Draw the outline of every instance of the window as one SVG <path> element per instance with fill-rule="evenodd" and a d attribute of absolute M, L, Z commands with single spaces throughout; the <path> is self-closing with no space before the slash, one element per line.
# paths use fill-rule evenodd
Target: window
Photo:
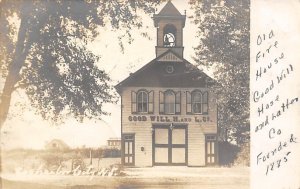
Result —
<path fill-rule="evenodd" d="M 165 47 L 173 47 L 177 44 L 175 42 L 176 38 L 176 30 L 175 26 L 174 26 L 170 24 L 169 24 L 164 27 L 164 34 L 163 43 Z"/>
<path fill-rule="evenodd" d="M 175 95 L 173 91 L 166 91 L 164 95 L 165 101 L 165 108 L 164 110 L 165 114 L 175 114 Z"/>
<path fill-rule="evenodd" d="M 202 92 L 199 90 L 194 90 L 194 91 L 190 93 L 189 91 L 186 92 L 187 110 L 187 114 L 207 114 L 208 112 L 208 92 Z"/>
<path fill-rule="evenodd" d="M 195 113 L 202 113 L 202 95 L 200 91 L 197 91 L 193 93 L 192 96 L 192 112 Z"/>
<path fill-rule="evenodd" d="M 175 92 L 171 90 L 168 90 L 164 92 L 160 92 L 160 102 L 159 106 L 160 114 L 180 114 L 181 108 L 180 109 L 181 101 L 181 95 L 180 91 L 176 93 Z"/>
<path fill-rule="evenodd" d="M 153 113 L 153 95 L 154 95 L 153 91 L 147 92 L 149 91 L 143 90 L 139 90 L 138 92 L 132 91 L 131 94 L 131 105 L 132 113 Z"/>
<path fill-rule="evenodd" d="M 168 67 L 167 65 L 165 69 L 166 71 L 166 72 L 170 74 L 174 72 L 174 67 L 172 65 L 168 65 Z"/>
<path fill-rule="evenodd" d="M 146 113 L 148 110 L 148 95 L 145 91 L 141 91 L 137 93 L 137 111 L 139 112 Z"/>

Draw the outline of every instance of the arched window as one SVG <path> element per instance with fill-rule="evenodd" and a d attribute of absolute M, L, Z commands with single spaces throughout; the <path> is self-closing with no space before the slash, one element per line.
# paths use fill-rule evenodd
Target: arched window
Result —
<path fill-rule="evenodd" d="M 189 91 L 186 92 L 187 98 L 186 97 L 187 103 L 187 114 L 207 114 L 208 112 L 208 92 L 202 92 L 198 90 L 196 90 L 190 93 Z"/>
<path fill-rule="evenodd" d="M 143 113 L 149 112 L 148 111 L 148 93 L 145 91 L 139 91 L 137 94 L 137 111 Z"/>
<path fill-rule="evenodd" d="M 164 27 L 163 34 L 163 43 L 165 47 L 172 47 L 176 46 L 176 29 L 174 25 L 168 24 Z"/>
<path fill-rule="evenodd" d="M 176 92 L 175 92 L 171 90 L 168 90 L 164 92 L 160 91 L 159 97 L 160 101 L 159 106 L 159 110 L 160 114 L 180 114 L 181 112 L 181 95 L 180 91 Z"/>
<path fill-rule="evenodd" d="M 131 107 L 132 113 L 153 113 L 154 109 L 153 103 L 154 93 L 153 91 L 149 91 L 149 92 L 146 90 L 140 90 L 136 92 L 134 91 L 131 92 Z"/>
<path fill-rule="evenodd" d="M 196 91 L 192 93 L 192 112 L 195 113 L 202 113 L 202 93 L 200 91 Z"/>
<path fill-rule="evenodd" d="M 165 101 L 165 114 L 175 114 L 175 95 L 173 91 L 166 91 L 164 95 Z"/>

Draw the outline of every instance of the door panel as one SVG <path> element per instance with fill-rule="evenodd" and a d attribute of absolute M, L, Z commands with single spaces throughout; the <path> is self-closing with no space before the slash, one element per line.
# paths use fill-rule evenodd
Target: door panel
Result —
<path fill-rule="evenodd" d="M 185 129 L 173 129 L 172 132 L 172 144 L 185 144 Z"/>
<path fill-rule="evenodd" d="M 172 148 L 172 163 L 185 163 L 185 148 Z"/>
<path fill-rule="evenodd" d="M 206 142 L 206 144 L 207 154 L 211 154 L 211 142 Z"/>
<path fill-rule="evenodd" d="M 155 150 L 155 162 L 160 163 L 168 163 L 168 148 L 162 148 L 156 147 Z"/>
<path fill-rule="evenodd" d="M 167 133 L 169 132 L 168 129 L 164 128 L 159 128 L 155 129 L 155 143 L 158 144 L 168 144 L 169 139 L 168 138 L 169 134 Z"/>

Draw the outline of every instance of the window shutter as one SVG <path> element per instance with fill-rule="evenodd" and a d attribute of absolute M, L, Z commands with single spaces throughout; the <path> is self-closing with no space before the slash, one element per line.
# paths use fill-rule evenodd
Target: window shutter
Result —
<path fill-rule="evenodd" d="M 132 113 L 136 113 L 137 111 L 136 110 L 137 106 L 136 101 L 136 93 L 137 92 L 133 91 L 131 93 L 131 109 Z"/>
<path fill-rule="evenodd" d="M 148 113 L 153 113 L 154 111 L 154 92 L 152 91 L 151 90 L 148 94 Z"/>
<path fill-rule="evenodd" d="M 186 112 L 187 114 L 191 114 L 192 113 L 191 102 L 191 93 L 188 91 L 186 91 Z"/>
<path fill-rule="evenodd" d="M 175 114 L 180 114 L 181 112 L 181 92 L 180 91 L 175 94 L 176 95 L 175 100 Z"/>
<path fill-rule="evenodd" d="M 205 114 L 208 113 L 208 92 L 204 92 L 202 96 L 202 106 L 203 110 L 201 111 Z"/>
<path fill-rule="evenodd" d="M 164 93 L 160 91 L 159 94 L 159 112 L 160 114 L 164 114 Z"/>

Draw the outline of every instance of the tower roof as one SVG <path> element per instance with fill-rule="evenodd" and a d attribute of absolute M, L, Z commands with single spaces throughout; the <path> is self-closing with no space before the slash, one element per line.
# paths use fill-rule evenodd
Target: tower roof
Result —
<path fill-rule="evenodd" d="M 161 16 L 181 16 L 181 14 L 177 9 L 172 3 L 173 2 L 169 1 L 167 3 L 162 9 L 159 13 L 158 15 Z"/>
<path fill-rule="evenodd" d="M 158 22 L 163 19 L 169 19 L 174 20 L 174 19 L 183 21 L 182 22 L 182 25 L 184 28 L 185 24 L 186 15 L 182 15 L 172 3 L 170 0 L 166 3 L 166 4 L 158 14 L 154 14 L 153 18 L 154 20 L 154 24 L 156 28 L 158 26 Z"/>

